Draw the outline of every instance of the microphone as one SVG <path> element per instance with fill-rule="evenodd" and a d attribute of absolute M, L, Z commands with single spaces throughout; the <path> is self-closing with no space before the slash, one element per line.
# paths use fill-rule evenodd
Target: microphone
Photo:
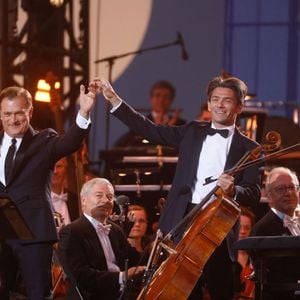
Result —
<path fill-rule="evenodd" d="M 181 55 L 183 60 L 188 60 L 189 58 L 189 56 L 186 50 L 183 38 L 180 32 L 177 32 L 177 42 L 180 46 L 181 48 L 181 52 L 182 50 Z"/>

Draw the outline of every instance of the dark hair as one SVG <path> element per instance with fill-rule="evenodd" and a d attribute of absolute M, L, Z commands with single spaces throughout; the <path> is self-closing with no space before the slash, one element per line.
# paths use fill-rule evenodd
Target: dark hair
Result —
<path fill-rule="evenodd" d="M 0 104 L 4 98 L 12 99 L 19 96 L 24 98 L 27 102 L 30 108 L 32 105 L 32 97 L 29 91 L 21 87 L 15 86 L 10 86 L 12 87 L 8 87 L 2 90 L 0 94 Z"/>
<path fill-rule="evenodd" d="M 176 91 L 173 85 L 169 82 L 165 80 L 160 80 L 162 81 L 157 81 L 157 82 L 153 84 L 150 90 L 150 96 L 153 96 L 154 90 L 158 89 L 159 88 L 164 88 L 169 90 L 170 92 L 170 96 L 172 101 L 175 97 L 176 93 Z"/>
<path fill-rule="evenodd" d="M 248 217 L 251 221 L 251 222 L 252 227 L 255 223 L 255 217 L 256 219 L 254 212 L 250 209 L 252 208 L 245 207 L 241 207 L 241 217 L 242 215 Z"/>
<path fill-rule="evenodd" d="M 207 94 L 208 100 L 209 102 L 213 91 L 217 88 L 220 87 L 224 88 L 228 88 L 234 91 L 238 103 L 243 104 L 243 102 L 247 94 L 248 89 L 247 88 L 246 84 L 241 80 L 235 77 L 223 78 L 220 76 L 212 79 L 209 83 L 207 89 Z"/>

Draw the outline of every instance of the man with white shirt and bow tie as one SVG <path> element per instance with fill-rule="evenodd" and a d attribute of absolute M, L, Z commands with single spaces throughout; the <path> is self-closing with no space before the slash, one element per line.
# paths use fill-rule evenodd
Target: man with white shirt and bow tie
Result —
<path fill-rule="evenodd" d="M 105 299 L 109 300 L 118 299 L 122 290 L 126 277 L 130 278 L 144 270 L 144 267 L 140 266 L 135 267 L 139 259 L 139 255 L 137 251 L 129 245 L 123 231 L 119 226 L 108 220 L 109 215 L 112 213 L 113 204 L 115 196 L 113 186 L 107 179 L 101 178 L 95 178 L 88 181 L 83 185 L 80 196 L 83 215 L 80 218 L 66 226 L 60 232 L 60 240 L 58 244 L 58 254 L 63 267 L 73 286 L 73 289 L 69 289 L 69 293 L 66 299 L 75 299 L 74 290 L 75 284 L 86 300 L 98 299 Z M 126 258 L 129 260 L 129 267 L 127 275 L 124 271 Z"/>
<path fill-rule="evenodd" d="M 107 81 L 103 79 L 96 79 L 90 84 L 90 88 L 103 93 L 104 98 L 109 101 L 112 106 L 111 113 L 131 129 L 148 140 L 152 143 L 175 148 L 179 150 L 179 154 L 177 166 L 171 189 L 168 195 L 166 203 L 159 222 L 159 227 L 165 235 L 170 232 L 195 205 L 200 204 L 206 195 L 218 184 L 226 196 L 234 198 L 240 204 L 246 206 L 256 205 L 260 198 L 260 177 L 259 168 L 255 166 L 238 173 L 234 177 L 223 171 L 231 168 L 248 152 L 257 147 L 257 143 L 247 138 L 236 128 L 235 123 L 237 116 L 242 112 L 243 104 L 247 92 L 247 88 L 244 82 L 237 78 L 227 78 L 215 77 L 209 83 L 207 89 L 207 99 L 208 107 L 212 117 L 212 122 L 205 122 L 193 121 L 187 124 L 179 126 L 172 126 L 155 124 L 145 117 L 137 112 L 122 99 L 118 95 Z M 212 300 L 231 300 L 234 292 L 233 283 L 232 265 L 237 258 L 237 253 L 230 247 L 238 238 L 238 226 L 235 226 L 210 258 L 198 283 L 188 299 L 202 299 L 202 287 L 207 284 Z M 177 237 L 173 237 L 175 242 Z"/>
<path fill-rule="evenodd" d="M 290 169 L 283 167 L 277 167 L 272 169 L 266 179 L 265 187 L 270 206 L 271 208 L 265 216 L 255 224 L 252 230 L 252 235 L 257 236 L 272 236 L 289 235 L 300 236 L 300 225 L 299 220 L 296 216 L 295 212 L 298 204 L 299 204 L 299 181 L 297 175 Z"/>
<path fill-rule="evenodd" d="M 253 228 L 251 234 L 253 236 L 300 236 L 300 220 L 295 213 L 297 206 L 299 203 L 299 181 L 295 172 L 285 167 L 275 167 L 270 172 L 266 179 L 265 187 L 267 196 L 269 200 L 270 209 L 263 218 L 258 221 Z M 283 257 L 271 258 L 265 261 L 265 267 L 267 271 L 267 283 L 290 283 L 297 283 L 300 279 L 300 259 L 296 257 L 289 258 L 282 254 Z M 294 295 L 294 291 L 282 291 L 274 289 L 269 291 L 269 295 L 265 295 L 266 300 L 284 300 L 300 299 Z"/>
<path fill-rule="evenodd" d="M 51 182 L 51 199 L 54 211 L 55 218 L 58 218 L 57 223 L 57 228 L 60 229 L 62 225 L 66 225 L 73 221 L 79 217 L 79 197 L 69 189 L 69 186 L 67 178 L 67 174 L 68 162 L 66 157 L 64 157 L 55 164 L 53 171 Z"/>

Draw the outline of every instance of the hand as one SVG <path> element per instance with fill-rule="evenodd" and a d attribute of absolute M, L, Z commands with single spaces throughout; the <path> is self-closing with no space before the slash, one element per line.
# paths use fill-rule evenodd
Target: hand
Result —
<path fill-rule="evenodd" d="M 146 266 L 135 266 L 137 267 L 132 267 L 128 269 L 128 278 L 134 277 L 133 276 L 138 274 L 144 272 L 146 268 Z"/>
<path fill-rule="evenodd" d="M 226 174 L 222 174 L 218 179 L 217 182 L 217 186 L 219 186 L 226 195 L 232 198 L 235 194 L 234 181 L 234 177 L 230 175 Z"/>
<path fill-rule="evenodd" d="M 116 106 L 120 104 L 122 100 L 121 99 L 116 93 L 109 82 L 107 80 L 103 79 L 98 79 L 96 78 L 91 82 L 89 86 L 89 90 L 94 92 L 101 93 L 102 93 L 105 99 L 109 101 L 112 105 L 112 106 Z"/>
<path fill-rule="evenodd" d="M 86 119 L 88 119 L 90 115 L 90 113 L 95 104 L 96 98 L 96 93 L 90 90 L 89 91 L 86 95 L 85 90 L 85 89 L 84 85 L 81 85 L 80 88 L 80 92 L 79 101 L 80 109 L 79 111 L 80 115 Z"/>

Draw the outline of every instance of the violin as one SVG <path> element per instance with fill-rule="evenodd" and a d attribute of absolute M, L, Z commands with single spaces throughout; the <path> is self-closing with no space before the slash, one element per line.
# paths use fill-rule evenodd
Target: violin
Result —
<path fill-rule="evenodd" d="M 217 185 L 201 202 L 201 204 L 195 206 L 176 227 L 156 244 L 156 255 L 150 256 L 153 260 L 152 269 L 147 268 L 145 285 L 138 297 L 139 300 L 143 299 L 187 299 L 201 275 L 204 267 L 210 257 L 215 250 L 223 241 L 238 219 L 240 214 L 240 209 L 238 204 L 234 200 L 223 194 L 221 189 Z M 243 156 L 235 167 L 224 172 L 233 175 L 244 169 L 245 164 L 249 166 L 251 161 L 257 159 L 268 151 L 275 151 L 281 144 L 280 134 L 271 132 L 265 136 L 269 144 L 260 146 Z M 176 246 L 172 243 L 171 238 L 182 232 L 182 227 L 186 227 L 183 236 Z M 161 263 L 160 258 L 163 249 L 170 255 Z M 216 199 L 207 205 L 212 195 L 215 195 Z"/>

